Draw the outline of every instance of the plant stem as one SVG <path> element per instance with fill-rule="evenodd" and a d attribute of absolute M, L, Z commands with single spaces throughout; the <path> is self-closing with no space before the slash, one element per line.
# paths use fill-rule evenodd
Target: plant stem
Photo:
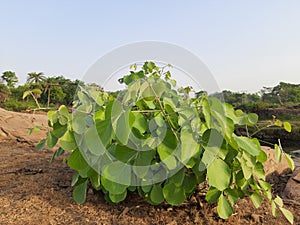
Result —
<path fill-rule="evenodd" d="M 266 126 L 259 129 L 250 135 L 250 137 L 252 137 L 256 134 L 263 130 L 272 126 L 274 125 L 272 124 L 270 124 Z"/>
<path fill-rule="evenodd" d="M 134 110 L 130 112 L 135 112 L 146 113 L 159 112 L 161 112 L 161 110 Z"/>
<path fill-rule="evenodd" d="M 180 142 L 180 140 L 177 134 L 173 128 L 171 124 L 168 119 L 168 115 L 165 113 L 164 108 L 161 102 L 159 97 L 157 95 L 155 91 L 152 86 L 152 84 L 148 82 L 149 86 L 152 90 L 155 95 L 155 98 L 159 105 L 161 113 L 163 114 L 163 116 L 167 122 L 172 132 L 176 138 L 178 142 L 179 144 Z"/>

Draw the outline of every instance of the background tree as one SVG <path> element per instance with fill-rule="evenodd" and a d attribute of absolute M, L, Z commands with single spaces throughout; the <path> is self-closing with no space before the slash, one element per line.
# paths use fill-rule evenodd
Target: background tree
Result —
<path fill-rule="evenodd" d="M 6 102 L 7 101 L 9 97 L 10 91 L 6 85 L 2 84 L 0 84 L 0 103 Z"/>
<path fill-rule="evenodd" d="M 29 90 L 27 91 L 31 91 L 31 94 L 34 95 L 35 100 L 40 98 L 41 97 L 42 89 L 42 84 L 45 80 L 46 78 L 42 72 L 32 72 L 28 73 L 27 81 L 26 81 L 29 85 Z M 40 91 L 36 91 L 32 92 L 32 90 L 38 90 Z"/>
<path fill-rule="evenodd" d="M 44 93 L 47 93 L 47 107 L 49 108 L 51 97 L 51 91 L 54 87 L 55 88 L 59 87 L 59 84 L 56 79 L 52 77 L 49 77 L 45 79 L 43 83 L 43 89 Z"/>
<path fill-rule="evenodd" d="M 4 74 L 1 76 L 2 80 L 4 80 L 9 88 L 13 88 L 14 86 L 18 81 L 18 79 L 15 73 L 15 72 L 10 71 L 6 71 L 2 73 Z"/>
<path fill-rule="evenodd" d="M 32 73 L 28 73 L 27 82 L 28 83 L 32 83 L 39 84 L 43 82 L 46 78 L 42 72 L 36 73 L 38 72 L 30 72 Z"/>
<path fill-rule="evenodd" d="M 73 81 L 69 79 L 62 76 L 57 76 L 55 78 L 57 82 L 63 90 L 63 91 L 65 95 L 62 102 L 60 103 L 66 105 L 71 106 L 74 99 L 74 96 L 79 85 L 80 86 L 84 86 L 84 82 L 77 80 Z"/>
<path fill-rule="evenodd" d="M 273 87 L 265 87 L 261 90 L 262 96 L 262 100 L 266 102 L 272 103 L 276 103 L 282 105 L 287 105 L 300 104 L 300 84 L 293 84 L 282 82 L 280 82 L 277 86 Z"/>

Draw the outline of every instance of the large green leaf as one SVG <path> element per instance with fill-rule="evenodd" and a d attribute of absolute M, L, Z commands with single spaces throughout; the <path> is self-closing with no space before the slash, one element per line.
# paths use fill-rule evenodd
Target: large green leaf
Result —
<path fill-rule="evenodd" d="M 206 169 L 208 165 L 210 165 L 215 159 L 220 150 L 220 147 L 214 146 L 208 146 L 210 147 L 205 147 L 205 150 L 203 154 L 199 168 L 202 171 Z"/>
<path fill-rule="evenodd" d="M 211 109 L 211 114 L 218 122 L 219 123 L 215 125 L 215 128 L 217 128 L 221 127 L 224 135 L 228 140 L 231 139 L 234 129 L 234 124 L 232 119 L 226 116 L 226 109 L 224 105 L 218 99 L 214 98 L 210 98 L 209 100 Z"/>
<path fill-rule="evenodd" d="M 51 123 L 52 125 L 56 123 L 57 123 L 58 119 L 58 115 L 57 111 L 50 110 L 49 112 L 48 110 L 47 116 L 48 114 L 48 119 Z"/>
<path fill-rule="evenodd" d="M 279 207 L 280 210 L 288 221 L 291 223 L 289 224 L 294 224 L 294 217 L 292 213 L 288 210 L 282 207 Z"/>
<path fill-rule="evenodd" d="M 44 148 L 46 143 L 47 139 L 43 139 L 40 141 L 39 142 L 36 147 L 37 150 L 40 151 Z"/>
<path fill-rule="evenodd" d="M 87 106 L 91 105 L 91 102 L 89 96 L 85 93 L 83 92 L 85 91 L 78 91 L 77 94 L 77 96 L 79 100 L 82 105 Z"/>
<path fill-rule="evenodd" d="M 113 121 L 113 126 L 115 134 L 117 138 L 120 142 L 121 144 L 126 145 L 128 142 L 131 131 L 132 126 L 134 121 L 134 117 L 132 113 L 128 110 L 124 111 L 121 112 L 121 113 L 115 121 Z M 115 113 L 117 112 L 113 112 L 111 113 Z"/>
<path fill-rule="evenodd" d="M 182 186 L 186 194 L 190 194 L 191 193 L 196 189 L 198 185 L 197 184 L 197 179 L 194 173 L 193 173 L 186 175 L 184 178 Z"/>
<path fill-rule="evenodd" d="M 62 116 L 60 116 L 59 119 L 59 123 L 62 125 L 66 125 L 68 122 L 68 117 Z"/>
<path fill-rule="evenodd" d="M 173 111 L 167 111 L 167 113 L 171 113 L 175 111 L 176 107 L 176 103 L 174 101 L 176 100 L 173 98 L 169 98 L 165 97 L 164 99 L 163 97 L 163 103 L 165 107 L 169 106 L 172 110 Z"/>
<path fill-rule="evenodd" d="M 163 193 L 164 197 L 169 204 L 174 205 L 180 205 L 185 200 L 186 196 L 183 188 L 179 187 L 172 183 L 169 183 L 165 185 L 163 189 Z"/>
<path fill-rule="evenodd" d="M 271 203 L 271 207 L 272 215 L 275 217 L 279 216 L 278 215 L 278 213 L 276 205 L 274 201 L 272 199 Z"/>
<path fill-rule="evenodd" d="M 71 169 L 79 171 L 79 170 L 83 170 L 87 168 L 88 166 L 87 162 L 85 160 L 81 154 L 81 153 L 78 148 L 71 153 L 71 154 L 68 159 L 68 164 Z"/>
<path fill-rule="evenodd" d="M 262 150 L 261 149 L 254 140 L 247 137 L 237 136 L 235 136 L 235 140 L 241 149 L 245 150 L 246 151 L 253 156 L 258 156 Z"/>
<path fill-rule="evenodd" d="M 105 119 L 107 120 L 95 120 L 96 126 L 97 131 L 101 141 L 102 141 L 103 146 L 106 147 L 111 141 L 113 133 L 111 121 L 110 119 Z"/>
<path fill-rule="evenodd" d="M 140 178 L 144 178 L 148 172 L 150 168 L 151 162 L 153 158 L 156 154 L 156 151 L 154 150 L 150 150 L 148 151 L 138 152 L 137 156 L 134 163 L 133 172 Z"/>
<path fill-rule="evenodd" d="M 295 169 L 295 165 L 293 160 L 289 155 L 285 153 L 284 155 L 287 162 L 291 170 L 294 170 Z"/>
<path fill-rule="evenodd" d="M 217 211 L 219 215 L 222 219 L 226 219 L 230 217 L 233 213 L 233 211 L 232 207 L 226 199 L 224 195 L 221 195 L 219 198 L 218 202 Z"/>
<path fill-rule="evenodd" d="M 262 164 L 263 163 L 257 162 L 255 166 L 253 171 L 255 176 L 260 179 L 263 180 L 265 180 L 265 173 L 264 168 Z"/>
<path fill-rule="evenodd" d="M 160 80 L 159 79 L 157 83 L 156 81 L 153 85 L 152 83 L 152 86 L 156 96 L 161 97 L 164 92 L 166 91 L 166 87 L 165 83 Z"/>
<path fill-rule="evenodd" d="M 217 201 L 219 198 L 222 192 L 217 189 L 213 187 L 209 187 L 211 188 L 207 191 L 206 196 L 205 198 L 207 202 L 212 203 L 218 202 Z"/>
<path fill-rule="evenodd" d="M 147 122 L 145 118 L 142 113 L 136 112 L 132 114 L 135 116 L 133 117 L 135 117 L 133 125 L 133 127 L 137 128 L 140 132 L 142 134 L 146 131 L 148 127 Z"/>
<path fill-rule="evenodd" d="M 267 154 L 262 150 L 261 150 L 259 155 L 256 157 L 259 162 L 262 163 L 266 162 L 267 160 Z"/>
<path fill-rule="evenodd" d="M 203 99 L 202 103 L 203 105 L 203 114 L 205 119 L 206 125 L 207 123 L 207 128 L 209 128 L 210 130 L 211 126 L 211 114 L 209 102 L 207 99 Z"/>
<path fill-rule="evenodd" d="M 69 113 L 68 109 L 65 105 L 61 105 L 58 110 L 59 114 L 63 116 L 68 117 Z"/>
<path fill-rule="evenodd" d="M 166 133 L 166 134 L 165 138 L 161 144 L 157 146 L 157 151 L 159 155 L 160 158 L 167 167 L 171 170 L 177 167 L 177 161 L 173 153 L 177 146 L 177 142 L 175 137 L 172 132 L 168 130 Z"/>
<path fill-rule="evenodd" d="M 85 132 L 86 128 L 86 116 L 84 115 L 78 114 L 74 114 L 72 120 L 72 125 L 73 131 L 77 133 L 78 134 L 83 134 Z"/>
<path fill-rule="evenodd" d="M 180 155 L 179 157 L 182 163 L 185 164 L 196 154 L 200 147 L 196 140 L 194 136 L 189 130 L 186 129 L 181 131 L 181 137 L 180 135 L 181 143 L 181 150 Z"/>
<path fill-rule="evenodd" d="M 153 186 L 150 193 L 150 197 L 151 201 L 155 204 L 160 204 L 164 201 L 163 190 L 160 184 L 157 184 Z"/>
<path fill-rule="evenodd" d="M 217 130 L 215 129 L 208 129 L 203 133 L 202 138 L 202 142 L 205 147 L 211 147 L 215 146 L 220 148 L 224 140 L 224 138 L 222 134 Z"/>
<path fill-rule="evenodd" d="M 47 145 L 49 148 L 53 148 L 56 144 L 58 140 L 58 138 L 53 135 L 52 132 L 48 131 L 47 138 Z"/>
<path fill-rule="evenodd" d="M 171 177 L 169 179 L 169 183 L 173 183 L 174 184 L 178 187 L 181 187 L 183 183 L 185 175 L 185 169 L 183 168 L 180 170 L 175 174 Z"/>
<path fill-rule="evenodd" d="M 251 125 L 255 125 L 258 121 L 258 115 L 254 113 L 249 113 L 247 116 L 247 118 L 249 123 L 247 124 Z"/>
<path fill-rule="evenodd" d="M 125 163 L 132 161 L 137 158 L 139 152 L 130 148 L 129 148 L 126 146 L 120 145 L 116 145 L 115 151 L 115 155 L 117 159 Z"/>
<path fill-rule="evenodd" d="M 129 185 L 124 185 L 116 182 L 110 181 L 112 180 L 107 179 L 103 176 L 101 176 L 101 183 L 104 188 L 112 194 L 119 195 L 125 192 L 125 191 L 128 186 Z"/>
<path fill-rule="evenodd" d="M 202 157 L 201 161 L 201 165 L 206 166 L 207 166 L 212 163 L 212 162 L 216 157 L 219 152 L 220 152 L 222 144 L 224 140 L 223 136 L 220 133 L 220 132 L 215 129 L 209 129 L 205 131 L 202 136 L 202 142 L 205 150 Z"/>
<path fill-rule="evenodd" d="M 231 171 L 228 165 L 222 160 L 218 158 L 217 158 L 213 160 L 213 161 L 207 168 L 207 172 L 208 180 L 210 185 L 217 188 L 218 190 L 222 191 L 229 187 L 230 186 L 231 176 Z"/>
<path fill-rule="evenodd" d="M 110 192 L 109 191 L 109 196 L 110 200 L 114 203 L 118 203 L 122 201 L 126 198 L 127 194 L 127 190 L 126 189 L 123 193 L 119 194 L 114 194 Z"/>
<path fill-rule="evenodd" d="M 61 137 L 60 142 L 60 144 L 61 148 L 62 148 L 67 151 L 70 151 L 76 148 L 77 148 L 77 144 L 75 139 L 73 133 L 69 131 L 68 131 Z"/>
<path fill-rule="evenodd" d="M 262 199 L 261 195 L 256 192 L 255 192 L 251 194 L 250 197 L 250 198 L 253 203 L 255 207 L 255 208 L 259 208 L 262 203 Z"/>
<path fill-rule="evenodd" d="M 52 133 L 55 137 L 60 138 L 64 135 L 67 130 L 67 125 L 61 125 L 60 123 L 56 123 L 53 125 L 53 129 Z"/>
<path fill-rule="evenodd" d="M 253 168 L 248 166 L 247 163 L 247 161 L 243 158 L 242 158 L 238 161 L 240 161 L 241 166 L 244 176 L 245 179 L 247 180 L 252 176 Z"/>
<path fill-rule="evenodd" d="M 77 203 L 82 204 L 85 202 L 87 189 L 88 180 L 85 180 L 85 181 L 77 185 L 76 186 L 73 191 L 73 197 L 74 199 Z"/>
<path fill-rule="evenodd" d="M 239 198 L 239 193 L 237 189 L 233 189 L 229 188 L 225 190 L 225 192 L 227 195 L 229 201 L 231 205 L 233 205 L 237 203 Z"/>
<path fill-rule="evenodd" d="M 93 187 L 94 188 L 97 190 L 100 190 L 101 186 L 101 177 L 95 170 L 91 168 L 88 172 L 87 174 L 90 180 Z"/>
<path fill-rule="evenodd" d="M 107 165 L 103 168 L 102 177 L 104 177 L 107 179 L 120 184 L 129 186 L 131 182 L 131 167 L 128 165 L 120 161 L 115 161 L 117 162 L 113 162 Z M 119 193 L 113 193 L 116 194 L 121 194 Z M 110 189 L 105 188 L 108 190 Z"/>
<path fill-rule="evenodd" d="M 95 126 L 91 126 L 90 129 L 89 127 L 85 133 L 85 137 L 86 143 L 90 151 L 94 154 L 99 156 L 103 154 L 106 150 L 106 149 L 99 136 Z"/>

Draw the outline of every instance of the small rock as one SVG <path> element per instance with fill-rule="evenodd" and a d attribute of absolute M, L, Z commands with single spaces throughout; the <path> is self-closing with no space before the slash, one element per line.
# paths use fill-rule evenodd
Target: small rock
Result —
<path fill-rule="evenodd" d="M 170 207 L 168 208 L 167 209 L 168 212 L 173 211 L 173 208 Z"/>
<path fill-rule="evenodd" d="M 293 173 L 292 177 L 289 179 L 284 190 L 283 195 L 287 198 L 300 202 L 300 180 L 299 182 L 300 174 L 300 168 L 297 168 Z"/>
<path fill-rule="evenodd" d="M 300 171 L 297 175 L 296 173 L 296 176 L 292 177 L 292 179 L 299 183 L 300 183 Z"/>

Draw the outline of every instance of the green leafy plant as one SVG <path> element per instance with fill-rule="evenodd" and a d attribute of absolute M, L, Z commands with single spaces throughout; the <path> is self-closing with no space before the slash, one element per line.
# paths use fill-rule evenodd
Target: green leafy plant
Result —
<path fill-rule="evenodd" d="M 259 117 L 253 113 L 247 114 L 240 110 L 235 110 L 232 105 L 222 102 L 215 98 L 208 98 L 205 94 L 197 98 L 190 97 L 191 87 L 175 89 L 176 81 L 171 79 L 170 72 L 158 67 L 152 62 L 146 62 L 140 69 L 135 65 L 129 75 L 122 77 L 119 82 L 125 84 L 125 89 L 115 93 L 109 93 L 85 87 L 79 89 L 74 104 L 73 113 L 69 113 L 67 106 L 62 106 L 56 111 L 48 111 L 49 125 L 52 129 L 48 132 L 47 137 L 38 144 L 37 149 L 42 149 L 46 144 L 50 149 L 59 142 L 60 147 L 53 156 L 71 152 L 67 159 L 69 167 L 76 171 L 72 179 L 73 195 L 76 202 L 81 203 L 85 201 L 88 184 L 90 183 L 94 189 L 100 190 L 105 194 L 107 201 L 117 203 L 122 201 L 126 198 L 128 191 L 136 191 L 150 203 L 156 205 L 165 201 L 172 205 L 180 205 L 194 193 L 200 183 L 207 181 L 209 188 L 205 199 L 210 203 L 217 203 L 217 210 L 220 217 L 225 219 L 233 215 L 233 207 L 239 199 L 249 197 L 253 203 L 255 207 L 259 207 L 265 197 L 271 203 L 273 215 L 277 215 L 278 208 L 292 224 L 294 216 L 283 207 L 282 201 L 278 196 L 273 200 L 271 192 L 271 185 L 266 181 L 263 164 L 267 159 L 267 155 L 261 148 L 260 143 L 257 139 L 250 136 L 239 136 L 234 133 L 235 126 L 244 126 L 249 127 L 256 126 Z M 283 151 L 280 144 L 275 146 L 278 162 L 285 155 L 293 170 L 293 160 Z M 284 128 L 290 130 L 289 125 L 285 123 Z"/>

